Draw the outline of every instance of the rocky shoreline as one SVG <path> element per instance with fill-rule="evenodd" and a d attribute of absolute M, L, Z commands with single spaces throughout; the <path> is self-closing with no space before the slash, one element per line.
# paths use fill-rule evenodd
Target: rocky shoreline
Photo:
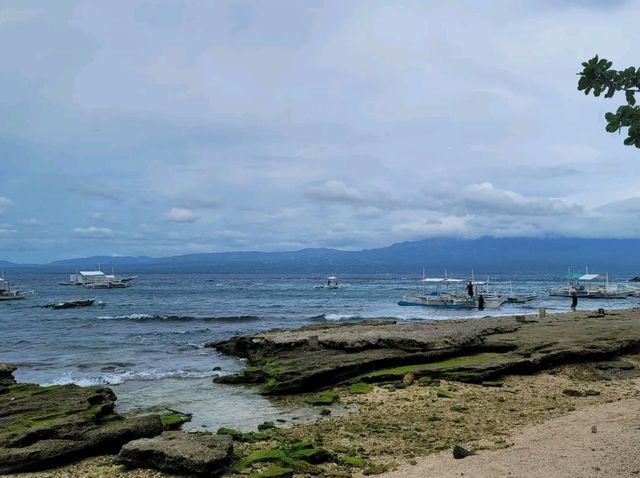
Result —
<path fill-rule="evenodd" d="M 223 352 L 248 359 L 243 374 L 217 379 L 230 384 L 249 384 L 265 395 L 283 395 L 293 402 L 305 401 L 317 410 L 317 421 L 288 427 L 265 422 L 256 433 L 221 428 L 216 434 L 172 432 L 148 425 L 161 419 L 157 416 L 140 417 L 148 428 L 136 426 L 136 419 L 123 419 L 113 412 L 114 395 L 104 387 L 46 387 L 13 383 L 11 365 L 0 365 L 0 460 L 19 449 L 47 442 L 54 450 L 61 439 L 84 443 L 83 452 L 62 453 L 62 460 L 43 461 L 38 467 L 2 468 L 0 473 L 55 466 L 84 456 L 112 454 L 61 467 L 46 476 L 37 472 L 20 476 L 28 477 L 113 476 L 155 478 L 181 473 L 258 478 L 296 476 L 321 476 L 344 477 L 377 474 L 416 462 L 416 458 L 459 445 L 478 453 L 510 446 L 510 434 L 524 426 L 563 416 L 577 409 L 624 399 L 637 400 L 640 393 L 640 309 L 599 313 L 586 312 L 551 315 L 542 318 L 522 316 L 422 323 L 366 322 L 351 324 L 333 324 L 275 331 L 208 344 Z M 53 407 L 62 395 L 75 398 L 76 407 L 55 415 L 42 432 L 41 425 L 48 420 L 15 407 L 7 415 L 5 407 L 39 397 L 31 408 Z M 133 431 L 111 444 L 97 446 L 88 438 L 108 434 L 113 423 Z M 217 463 L 214 467 L 194 462 L 189 470 L 182 468 L 193 449 Z M 75 433 L 61 432 L 78 423 Z M 9 429 L 7 418 L 21 424 Z M 151 437 L 138 439 L 144 428 Z M 350 413 L 336 414 L 346 406 Z"/>
<path fill-rule="evenodd" d="M 391 321 L 313 326 L 292 330 L 278 330 L 250 336 L 235 337 L 225 341 L 206 344 L 224 353 L 248 359 L 249 365 L 242 374 L 220 377 L 215 380 L 222 383 L 257 384 L 261 393 L 268 395 L 308 392 L 342 383 L 381 382 L 401 379 L 409 371 L 417 378 L 424 376 L 476 383 L 498 378 L 506 374 L 529 374 L 556 365 L 605 359 L 640 349 L 640 310 L 633 309 L 599 314 L 590 312 L 547 315 L 541 319 L 534 316 L 490 317 L 479 319 L 400 323 Z"/>
<path fill-rule="evenodd" d="M 141 466 L 154 461 L 160 464 L 160 468 L 176 472 L 193 472 L 200 473 L 223 470 L 231 455 L 231 440 L 226 437 L 215 437 L 216 443 L 206 447 L 210 455 L 196 462 L 189 462 L 189 456 L 200 444 L 201 436 L 196 441 L 189 435 L 170 431 L 180 427 L 189 417 L 177 412 L 171 412 L 161 415 L 153 414 L 129 418 L 125 418 L 114 412 L 116 397 L 111 389 L 99 386 L 83 387 L 72 385 L 41 386 L 27 383 L 16 383 L 12 373 L 17 369 L 13 364 L 2 363 L 0 367 L 0 474 L 49 469 L 70 463 L 87 457 L 108 454 L 118 454 L 118 461 L 129 466 Z M 170 453 L 175 447 L 175 443 L 188 444 L 174 462 L 170 462 Z M 167 441 L 172 441 L 171 446 L 161 446 Z"/>

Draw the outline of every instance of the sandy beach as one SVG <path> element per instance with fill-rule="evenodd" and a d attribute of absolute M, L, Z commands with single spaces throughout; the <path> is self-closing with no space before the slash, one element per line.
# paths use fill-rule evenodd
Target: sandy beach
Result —
<path fill-rule="evenodd" d="M 638 441 L 640 437 L 640 399 L 627 399 L 620 401 L 587 407 L 562 417 L 551 419 L 541 424 L 519 430 L 509 437 L 510 446 L 502 450 L 489 451 L 462 459 L 455 460 L 450 452 L 443 452 L 436 455 L 418 459 L 415 465 L 402 466 L 392 472 L 381 474 L 386 478 L 421 478 L 427 476 L 452 477 L 469 476 L 476 478 L 509 477 L 525 476 L 535 478 L 586 477 L 604 476 L 609 477 L 637 476 L 640 472 L 640 458 L 636 452 Z"/>

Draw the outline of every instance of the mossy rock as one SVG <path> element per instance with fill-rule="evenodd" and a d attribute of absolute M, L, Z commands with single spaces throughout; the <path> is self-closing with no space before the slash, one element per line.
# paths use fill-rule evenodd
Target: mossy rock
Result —
<path fill-rule="evenodd" d="M 361 456 L 357 455 L 348 455 L 341 458 L 340 461 L 343 464 L 350 467 L 359 468 L 365 468 L 369 463 L 367 459 Z"/>
<path fill-rule="evenodd" d="M 330 409 L 326 408 L 324 408 L 320 410 L 320 415 L 323 416 L 327 416 L 331 414 L 332 413 Z"/>
<path fill-rule="evenodd" d="M 389 467 L 387 465 L 379 464 L 372 464 L 374 463 L 370 464 L 363 470 L 363 474 L 367 476 L 381 474 L 387 471 L 388 471 Z"/>
<path fill-rule="evenodd" d="M 338 401 L 339 397 L 337 393 L 333 391 L 328 391 L 312 397 L 307 398 L 306 401 L 308 403 L 315 406 L 323 406 L 330 405 Z"/>
<path fill-rule="evenodd" d="M 180 429 L 183 424 L 191 421 L 191 414 L 186 414 L 171 412 L 160 415 L 160 419 L 163 426 L 165 430 L 175 430 Z"/>
<path fill-rule="evenodd" d="M 406 385 L 408 386 L 412 385 L 415 381 L 415 376 L 413 372 L 407 372 L 403 377 L 402 382 Z"/>
<path fill-rule="evenodd" d="M 373 386 L 371 384 L 367 383 L 366 383 L 361 382 L 350 385 L 348 389 L 350 394 L 365 394 L 369 393 L 373 390 Z"/>
<path fill-rule="evenodd" d="M 447 390 L 441 389 L 437 389 L 436 392 L 436 396 L 440 398 L 447 398 L 452 399 L 457 397 L 454 393 Z"/>
<path fill-rule="evenodd" d="M 305 461 L 312 464 L 316 464 L 323 463 L 331 459 L 331 454 L 326 450 L 319 448 L 309 447 L 311 448 L 303 448 L 292 452 L 290 456 L 294 459 L 299 460 Z"/>
<path fill-rule="evenodd" d="M 240 470 L 244 469 L 252 465 L 253 463 L 268 462 L 272 463 L 286 460 L 287 457 L 284 451 L 278 448 L 271 448 L 273 449 L 259 450 L 255 451 L 237 461 L 234 466 L 235 469 Z"/>
<path fill-rule="evenodd" d="M 261 424 L 258 425 L 257 428 L 260 432 L 261 431 L 272 429 L 275 429 L 276 427 L 275 423 L 272 421 L 266 421 Z"/>
<path fill-rule="evenodd" d="M 220 427 L 216 433 L 222 435 L 230 435 L 235 441 L 252 443 L 262 441 L 269 439 L 268 435 L 262 433 L 250 432 L 244 433 L 234 429 L 224 427 Z"/>
<path fill-rule="evenodd" d="M 504 381 L 495 380 L 493 381 L 482 381 L 481 384 L 482 386 L 489 387 L 501 387 L 504 385 Z"/>
<path fill-rule="evenodd" d="M 300 456 L 306 456 L 300 453 L 302 450 L 292 451 L 286 451 L 280 448 L 272 448 L 264 450 L 257 450 L 242 458 L 235 463 L 234 468 L 237 471 L 241 471 L 251 466 L 256 463 L 265 463 L 263 462 L 273 463 L 282 467 L 291 469 L 297 473 L 301 473 L 318 474 L 321 470 L 316 466 L 305 460 L 296 457 L 296 453 Z M 308 453 L 308 457 L 311 458 L 312 453 Z"/>
<path fill-rule="evenodd" d="M 418 385 L 423 386 L 429 386 L 433 380 L 431 377 L 427 376 L 424 376 L 417 379 L 417 381 Z"/>
<path fill-rule="evenodd" d="M 249 475 L 249 478 L 289 478 L 293 477 L 294 469 L 282 467 L 278 465 L 272 465 L 272 466 L 263 471 Z"/>

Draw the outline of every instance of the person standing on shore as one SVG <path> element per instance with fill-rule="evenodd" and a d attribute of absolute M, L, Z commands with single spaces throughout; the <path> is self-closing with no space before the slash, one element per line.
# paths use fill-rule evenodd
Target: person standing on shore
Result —
<path fill-rule="evenodd" d="M 484 298 L 482 294 L 481 293 L 478 297 L 478 310 L 484 310 L 485 299 Z"/>
<path fill-rule="evenodd" d="M 578 302 L 578 298 L 577 293 L 575 289 L 572 289 L 571 296 L 571 309 L 572 311 L 576 311 L 577 304 Z"/>

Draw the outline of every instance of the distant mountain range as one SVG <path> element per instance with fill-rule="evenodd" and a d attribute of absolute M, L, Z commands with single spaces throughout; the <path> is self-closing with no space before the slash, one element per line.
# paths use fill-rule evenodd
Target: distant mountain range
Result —
<path fill-rule="evenodd" d="M 442 275 L 445 269 L 456 274 L 465 274 L 473 269 L 485 273 L 503 272 L 564 272 L 570 269 L 582 272 L 587 264 L 592 272 L 626 273 L 636 275 L 640 273 L 640 239 L 508 238 L 486 237 L 472 240 L 439 238 L 399 243 L 387 247 L 354 251 L 320 248 L 286 252 L 254 252 L 201 253 L 159 258 L 144 256 L 125 256 L 121 257 L 101 256 L 63 260 L 40 265 L 18 264 L 0 260 L 0 268 L 9 270 L 18 268 L 35 272 L 69 273 L 79 269 L 95 269 L 99 266 L 107 272 L 114 268 L 118 273 L 127 274 L 159 272 L 230 273 L 346 274 L 351 273 L 421 273 L 423 266 L 430 275 Z"/>

